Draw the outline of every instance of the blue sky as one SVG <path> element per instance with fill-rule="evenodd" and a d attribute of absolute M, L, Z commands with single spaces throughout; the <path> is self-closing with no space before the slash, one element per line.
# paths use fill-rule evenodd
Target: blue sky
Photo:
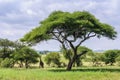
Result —
<path fill-rule="evenodd" d="M 0 0 L 0 38 L 7 38 L 14 41 L 20 38 L 26 33 L 30 31 L 32 29 L 39 25 L 39 22 L 46 18 L 52 11 L 59 10 L 71 12 L 77 11 L 81 11 L 85 10 L 90 12 L 96 16 L 101 22 L 107 23 L 115 27 L 115 28 L 118 33 L 116 40 L 111 40 L 104 38 L 99 39 L 95 38 L 91 39 L 82 44 L 94 50 L 99 50 L 116 49 L 120 49 L 120 42 L 119 44 L 120 38 L 120 9 L 120 0 Z M 59 50 L 59 48 L 60 44 L 56 41 L 48 41 L 39 44 L 36 46 L 34 46 L 35 49 L 40 50 L 55 50 L 53 51 Z"/>

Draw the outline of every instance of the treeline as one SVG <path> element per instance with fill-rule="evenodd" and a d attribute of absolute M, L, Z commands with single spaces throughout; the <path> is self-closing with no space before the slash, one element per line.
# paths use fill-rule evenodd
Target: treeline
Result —
<path fill-rule="evenodd" d="M 24 68 L 22 67 L 28 68 L 33 67 L 30 65 L 39 64 L 35 67 L 39 67 L 44 68 L 44 65 L 50 67 L 66 67 L 68 63 L 72 58 L 73 57 L 73 53 L 72 49 L 66 50 L 65 51 L 62 47 L 60 51 L 61 52 L 46 52 L 44 55 L 42 52 L 38 52 L 31 48 L 25 44 L 19 41 L 16 41 L 14 42 L 7 39 L 0 39 L 0 67 L 10 68 L 17 67 Z M 76 60 L 73 65 L 74 66 L 78 67 L 83 66 L 85 62 L 89 63 L 91 67 L 92 66 L 99 66 L 114 65 L 115 62 L 119 67 L 120 65 L 120 50 L 108 50 L 102 53 L 98 53 L 94 52 L 90 49 L 86 47 L 82 46 L 78 48 L 78 54 L 86 51 L 88 52 L 80 57 L 76 57 Z"/>
<path fill-rule="evenodd" d="M 92 50 L 86 47 L 82 46 L 81 45 L 78 49 L 78 53 L 80 53 L 84 51 L 87 51 L 87 53 L 83 55 L 82 56 L 77 58 L 73 65 L 75 67 L 86 66 L 86 65 L 83 64 L 85 63 L 89 64 L 87 66 L 101 66 L 99 67 L 104 66 L 120 66 L 120 50 L 107 50 L 103 52 L 100 53 L 92 51 Z M 73 53 L 71 49 L 70 48 L 67 52 L 62 49 L 61 52 L 58 53 L 56 52 L 57 53 L 53 52 L 52 54 L 52 52 L 46 55 L 45 59 L 46 63 L 50 66 L 54 66 L 56 65 L 58 67 L 66 67 L 69 60 L 71 60 L 71 59 L 73 55 Z M 65 58 L 65 60 L 62 59 Z"/>
<path fill-rule="evenodd" d="M 28 68 L 30 65 L 31 64 L 39 62 L 40 57 L 41 58 L 39 54 L 33 49 L 26 45 L 21 42 L 17 41 L 14 42 L 7 39 L 0 39 L 0 67 L 6 67 L 4 68 L 11 67 L 11 68 L 14 67 L 16 65 L 19 67 L 23 67 Z"/>

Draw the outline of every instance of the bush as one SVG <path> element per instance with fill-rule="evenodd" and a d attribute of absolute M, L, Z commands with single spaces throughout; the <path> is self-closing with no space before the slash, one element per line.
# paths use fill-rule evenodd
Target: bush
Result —
<path fill-rule="evenodd" d="M 2 61 L 1 62 L 0 66 L 4 68 L 10 68 L 14 66 L 14 60 L 12 59 L 7 58 Z"/>
<path fill-rule="evenodd" d="M 48 64 L 50 67 L 50 64 L 53 64 L 54 67 L 54 64 L 58 66 L 59 68 L 61 64 L 60 61 L 60 57 L 59 53 L 53 52 L 48 54 L 47 54 L 45 58 L 46 64 Z"/>
<path fill-rule="evenodd" d="M 116 59 L 117 65 L 120 66 L 120 57 L 119 55 Z"/>
<path fill-rule="evenodd" d="M 0 65 L 1 63 L 3 60 L 4 59 L 0 58 Z"/>
<path fill-rule="evenodd" d="M 114 65 L 112 64 L 116 62 L 116 60 L 117 56 L 118 58 L 118 50 L 110 50 L 106 51 L 103 55 L 103 60 L 105 63 L 106 64 Z"/>

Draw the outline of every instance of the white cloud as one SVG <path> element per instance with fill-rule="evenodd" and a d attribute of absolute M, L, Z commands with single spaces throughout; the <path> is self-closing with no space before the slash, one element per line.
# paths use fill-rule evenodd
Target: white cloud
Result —
<path fill-rule="evenodd" d="M 12 2 L 15 0 L 3 0 L 5 1 L 1 0 L 0 1 L 0 3 Z"/>
<path fill-rule="evenodd" d="M 118 32 L 118 37 L 116 40 L 112 41 L 110 41 L 106 39 L 96 40 L 97 39 L 90 40 L 85 43 L 88 47 L 92 47 L 94 50 L 96 47 L 96 45 L 99 41 L 99 47 L 96 49 L 107 48 L 119 48 L 119 44 L 120 45 L 118 42 L 120 38 L 120 26 L 119 28 L 120 22 L 119 23 L 120 15 L 119 17 L 120 11 L 119 12 L 120 5 L 120 1 L 118 0 L 103 0 L 105 1 L 97 0 L 68 0 L 70 1 L 64 0 L 27 0 L 0 0 L 0 26 L 1 24 L 0 31 L 0 37 L 3 38 L 8 38 L 12 40 L 14 40 L 18 39 L 24 35 L 25 33 L 29 31 L 36 26 L 39 25 L 39 21 L 40 21 L 46 18 L 52 11 L 57 10 L 67 11 L 71 12 L 76 11 L 81 11 L 85 10 L 89 11 L 97 17 L 101 21 L 110 24 L 115 27 Z M 44 43 L 41 44 L 44 49 L 47 48 L 57 50 L 59 46 L 60 45 L 56 42 L 50 42 L 50 46 L 48 41 L 48 44 Z M 51 46 L 51 44 L 54 44 L 55 47 Z M 111 44 L 112 43 L 114 44 Z M 44 46 L 45 45 L 47 46 Z"/>

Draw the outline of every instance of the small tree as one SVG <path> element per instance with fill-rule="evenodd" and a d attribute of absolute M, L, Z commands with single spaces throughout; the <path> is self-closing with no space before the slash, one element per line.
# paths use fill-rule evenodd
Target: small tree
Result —
<path fill-rule="evenodd" d="M 17 64 L 20 66 L 18 67 L 23 67 L 24 59 L 23 55 L 20 54 L 22 54 L 21 51 L 22 48 L 27 47 L 26 45 L 21 42 L 17 41 L 15 41 L 13 46 L 14 48 L 13 52 L 10 56 L 10 58 L 11 58 L 14 60 L 14 64 L 18 63 Z"/>
<path fill-rule="evenodd" d="M 112 64 L 115 63 L 117 61 L 115 60 L 118 56 L 118 51 L 116 50 L 109 50 L 105 52 L 103 56 L 103 60 L 105 63 L 106 64 L 114 65 Z"/>
<path fill-rule="evenodd" d="M 93 64 L 93 66 L 101 66 L 102 64 L 101 65 L 102 57 L 103 53 L 95 53 L 97 52 L 93 53 L 94 54 L 90 55 L 90 58 Z"/>
<path fill-rule="evenodd" d="M 59 53 L 55 52 L 50 52 L 52 53 L 47 54 L 45 58 L 46 64 L 50 65 L 52 63 L 58 66 L 59 68 L 61 64 L 60 61 L 60 57 Z"/>
<path fill-rule="evenodd" d="M 20 62 L 20 67 L 24 66 L 23 65 L 23 63 L 25 63 L 25 67 L 28 68 L 31 63 L 37 63 L 38 61 L 39 56 L 37 52 L 34 50 L 28 47 L 25 47 L 21 48 L 21 49 L 17 51 L 12 55 L 15 61 Z"/>
<path fill-rule="evenodd" d="M 10 68 L 14 67 L 14 60 L 12 59 L 6 58 L 2 60 L 0 64 L 0 67 L 6 68 Z"/>
<path fill-rule="evenodd" d="M 15 51 L 17 50 L 15 50 L 13 54 L 11 54 L 11 56 L 15 62 L 16 63 L 18 64 L 20 68 L 23 67 L 24 59 L 23 55 L 20 50 Z"/>

